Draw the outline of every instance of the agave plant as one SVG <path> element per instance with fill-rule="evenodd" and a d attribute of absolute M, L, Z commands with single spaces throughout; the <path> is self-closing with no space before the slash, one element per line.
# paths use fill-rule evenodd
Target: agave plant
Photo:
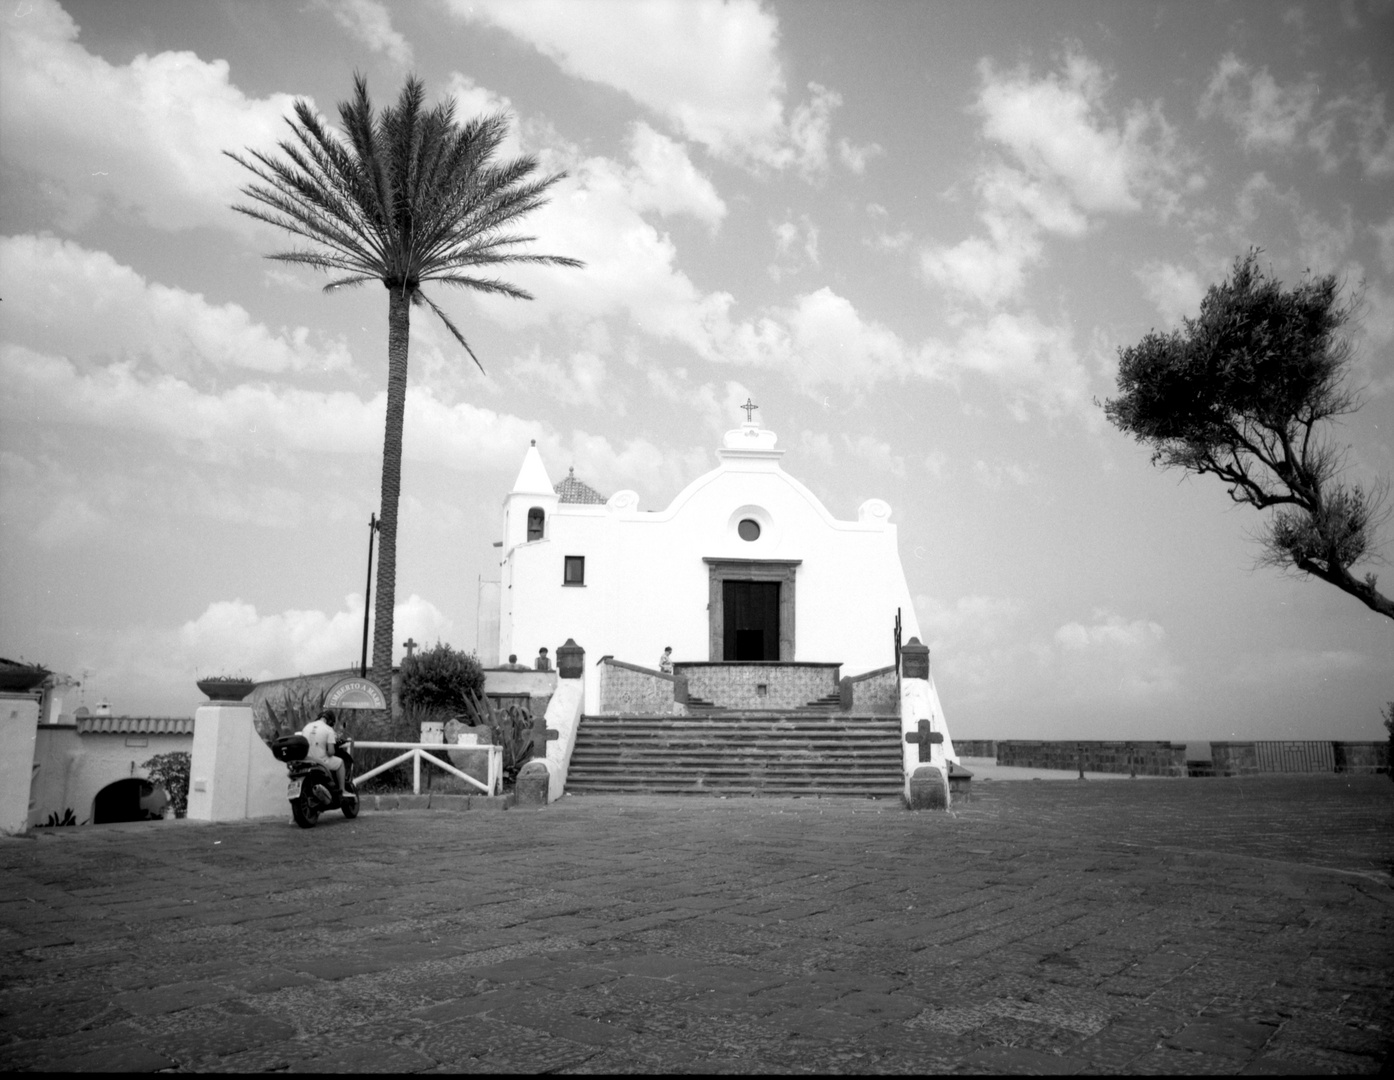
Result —
<path fill-rule="evenodd" d="M 533 716 L 527 708 L 516 704 L 501 708 L 485 694 L 466 693 L 466 713 L 473 725 L 489 728 L 492 744 L 502 747 L 503 771 L 506 780 L 511 783 L 515 780 L 523 764 L 533 756 Z"/>

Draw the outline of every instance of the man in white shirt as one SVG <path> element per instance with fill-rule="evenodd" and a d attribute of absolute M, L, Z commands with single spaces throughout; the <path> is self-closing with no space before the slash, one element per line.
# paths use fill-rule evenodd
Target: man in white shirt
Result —
<path fill-rule="evenodd" d="M 337 735 L 335 728 L 336 718 L 331 710 L 326 709 L 321 711 L 317 719 L 305 727 L 301 733 L 309 742 L 308 759 L 320 762 L 326 765 L 332 773 L 340 791 L 344 791 L 344 760 L 335 754 Z"/>

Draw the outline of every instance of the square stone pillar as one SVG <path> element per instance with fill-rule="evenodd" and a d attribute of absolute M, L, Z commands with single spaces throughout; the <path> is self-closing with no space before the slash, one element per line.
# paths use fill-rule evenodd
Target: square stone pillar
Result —
<path fill-rule="evenodd" d="M 286 795 L 288 776 L 285 766 L 278 762 L 256 732 L 250 703 L 207 703 L 196 709 L 187 815 L 192 820 L 225 821 L 289 816 L 289 805 Z"/>
<path fill-rule="evenodd" d="M 16 835 L 25 832 L 28 826 L 31 789 L 40 703 L 38 697 L 30 694 L 0 693 L 0 835 Z"/>

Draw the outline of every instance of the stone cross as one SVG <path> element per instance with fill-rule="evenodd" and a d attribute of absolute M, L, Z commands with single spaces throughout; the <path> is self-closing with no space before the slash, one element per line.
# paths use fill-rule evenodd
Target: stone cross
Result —
<path fill-rule="evenodd" d="M 546 742 L 555 741 L 559 738 L 559 732 L 555 729 L 547 727 L 544 714 L 534 717 L 532 728 L 532 734 L 533 758 L 540 760 L 546 757 Z"/>
<path fill-rule="evenodd" d="M 414 650 L 419 645 L 410 637 L 402 644 L 407 651 L 407 657 L 412 658 Z"/>
<path fill-rule="evenodd" d="M 760 407 L 753 403 L 752 399 L 748 396 L 746 404 L 738 406 L 747 412 L 747 422 L 751 422 L 753 411 Z"/>
<path fill-rule="evenodd" d="M 917 732 L 907 732 L 904 737 L 906 743 L 912 743 L 917 744 L 917 756 L 919 764 L 924 764 L 929 761 L 931 745 L 943 743 L 943 734 L 932 731 L 928 720 L 920 719 Z"/>

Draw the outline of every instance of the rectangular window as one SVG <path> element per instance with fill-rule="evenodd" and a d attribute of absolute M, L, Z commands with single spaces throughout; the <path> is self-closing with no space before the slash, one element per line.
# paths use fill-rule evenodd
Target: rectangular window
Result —
<path fill-rule="evenodd" d="M 581 556 L 564 556 L 564 585 L 584 585 L 585 569 L 585 558 Z"/>

